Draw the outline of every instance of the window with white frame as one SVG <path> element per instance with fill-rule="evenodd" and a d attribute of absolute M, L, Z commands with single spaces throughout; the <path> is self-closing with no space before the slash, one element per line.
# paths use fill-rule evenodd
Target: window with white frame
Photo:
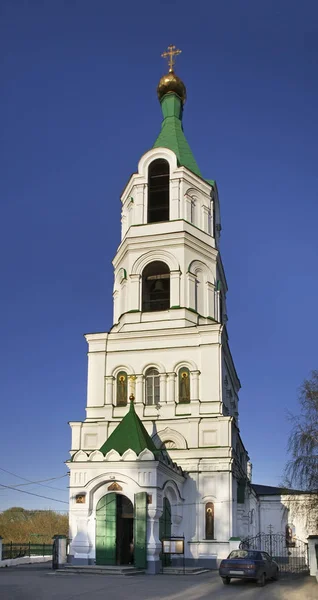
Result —
<path fill-rule="evenodd" d="M 145 401 L 146 405 L 158 405 L 160 401 L 160 378 L 158 370 L 154 368 L 149 368 L 145 374 Z"/>

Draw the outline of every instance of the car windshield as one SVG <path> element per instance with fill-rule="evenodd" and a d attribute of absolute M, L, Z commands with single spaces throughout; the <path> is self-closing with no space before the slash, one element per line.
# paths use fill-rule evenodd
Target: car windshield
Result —
<path fill-rule="evenodd" d="M 228 559 L 249 559 L 256 560 L 259 558 L 259 554 L 257 551 L 237 550 L 233 550 L 228 557 Z"/>

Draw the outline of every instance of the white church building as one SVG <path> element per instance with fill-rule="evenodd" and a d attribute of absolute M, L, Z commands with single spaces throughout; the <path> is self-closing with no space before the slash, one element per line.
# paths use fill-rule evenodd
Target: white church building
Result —
<path fill-rule="evenodd" d="M 238 395 L 240 384 L 228 343 L 226 298 L 227 284 L 220 252 L 220 216 L 218 192 L 215 181 L 203 178 L 183 132 L 182 116 L 186 94 L 185 86 L 173 69 L 174 47 L 169 47 L 170 71 L 160 80 L 157 91 L 163 115 L 161 130 L 152 148 L 140 158 L 136 172 L 131 176 L 122 194 L 121 240 L 114 259 L 113 326 L 109 332 L 88 334 L 88 383 L 86 417 L 83 422 L 71 422 L 72 435 L 71 458 L 67 463 L 70 471 L 70 561 L 74 564 L 118 565 L 132 564 L 153 574 L 177 559 L 177 555 L 162 556 L 162 538 L 184 538 L 185 565 L 215 568 L 221 558 L 226 557 L 238 538 L 256 534 L 274 521 L 277 530 L 282 531 L 288 522 L 288 510 L 283 509 L 279 490 L 251 484 L 251 466 L 238 426 Z M 273 500 L 277 503 L 273 515 L 266 509 Z"/>

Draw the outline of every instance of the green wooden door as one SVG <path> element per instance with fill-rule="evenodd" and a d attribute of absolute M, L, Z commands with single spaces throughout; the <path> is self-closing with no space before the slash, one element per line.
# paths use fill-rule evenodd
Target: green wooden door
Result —
<path fill-rule="evenodd" d="M 171 506 L 169 500 L 164 496 L 163 505 L 163 512 L 159 520 L 159 539 L 161 540 L 165 538 L 171 538 Z M 162 565 L 167 566 L 171 565 L 171 556 L 167 554 L 161 554 Z"/>
<path fill-rule="evenodd" d="M 109 493 L 100 499 L 96 508 L 96 565 L 115 565 L 116 563 L 116 493 Z"/>
<path fill-rule="evenodd" d="M 141 492 L 136 494 L 135 493 L 134 520 L 134 562 L 136 568 L 147 568 L 147 492 Z"/>

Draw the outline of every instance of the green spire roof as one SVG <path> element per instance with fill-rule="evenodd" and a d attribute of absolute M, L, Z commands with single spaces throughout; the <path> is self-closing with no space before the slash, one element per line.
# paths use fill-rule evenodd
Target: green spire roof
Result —
<path fill-rule="evenodd" d="M 158 451 L 155 445 L 135 411 L 134 404 L 132 401 L 128 412 L 100 449 L 100 450 L 105 456 L 107 452 L 113 449 L 117 451 L 121 456 L 127 449 L 132 449 L 137 455 L 146 448 L 153 452 Z"/>
<path fill-rule="evenodd" d="M 162 147 L 170 149 L 176 154 L 179 165 L 186 167 L 198 176 L 202 177 L 201 173 L 184 134 L 182 124 L 182 114 L 183 110 L 181 100 L 177 94 L 173 93 L 168 93 L 162 97 L 161 104 L 164 119 L 162 123 L 161 131 L 154 144 L 153 148 Z"/>

